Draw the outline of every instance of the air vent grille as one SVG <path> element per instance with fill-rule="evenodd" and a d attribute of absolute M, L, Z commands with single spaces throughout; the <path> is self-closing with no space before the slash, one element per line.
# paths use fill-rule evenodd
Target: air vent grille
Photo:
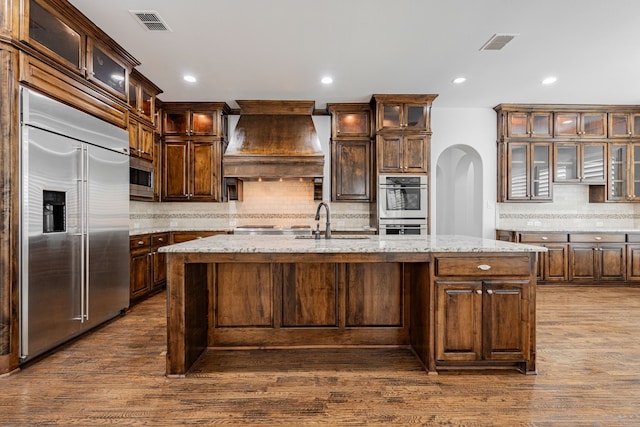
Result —
<path fill-rule="evenodd" d="M 147 11 L 131 10 L 129 11 L 144 28 L 149 31 L 172 31 L 156 11 Z"/>
<path fill-rule="evenodd" d="M 517 34 L 494 34 L 479 50 L 501 50 L 507 44 L 517 36 Z"/>

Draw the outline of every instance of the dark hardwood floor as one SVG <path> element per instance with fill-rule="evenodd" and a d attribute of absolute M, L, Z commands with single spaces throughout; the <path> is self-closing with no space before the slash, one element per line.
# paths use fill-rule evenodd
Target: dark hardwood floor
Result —
<path fill-rule="evenodd" d="M 63 425 L 159 425 L 163 426 L 232 424 L 243 425 L 433 425 L 462 426 L 640 426 L 640 288 L 538 286 L 537 376 L 527 376 L 514 372 L 504 372 L 427 375 L 411 352 L 403 349 L 258 351 L 206 353 L 186 379 L 165 379 L 165 292 L 136 305 L 123 317 L 11 375 L 0 379 L 0 426 Z"/>

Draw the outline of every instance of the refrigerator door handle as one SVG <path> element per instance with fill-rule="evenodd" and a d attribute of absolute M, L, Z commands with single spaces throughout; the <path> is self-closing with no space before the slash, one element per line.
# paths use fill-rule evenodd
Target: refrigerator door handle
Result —
<path fill-rule="evenodd" d="M 83 240 L 85 247 L 83 251 L 84 269 L 84 279 L 82 284 L 83 294 L 83 322 L 89 322 L 89 267 L 90 263 L 88 261 L 90 244 L 89 237 L 89 182 L 90 172 L 89 149 L 84 145 L 83 167 L 84 171 L 83 177 L 84 187 L 83 203 L 82 210 L 84 216 L 83 221 L 83 231 L 84 235 Z"/>

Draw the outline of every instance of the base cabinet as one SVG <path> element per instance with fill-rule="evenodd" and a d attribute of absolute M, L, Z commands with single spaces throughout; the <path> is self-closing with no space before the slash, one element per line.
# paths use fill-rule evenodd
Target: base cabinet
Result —
<path fill-rule="evenodd" d="M 436 362 L 500 361 L 525 361 L 528 357 L 528 313 L 526 291 L 529 282 L 469 281 L 454 282 L 438 281 L 436 287 L 437 318 L 436 323 Z"/>
<path fill-rule="evenodd" d="M 146 297 L 160 289 L 166 284 L 166 254 L 158 252 L 158 249 L 169 244 L 169 233 L 154 233 L 152 234 L 137 235 L 130 237 L 130 301 L 134 302 Z"/>
<path fill-rule="evenodd" d="M 535 252 L 525 256 L 442 256 L 435 259 L 434 306 L 435 344 L 433 365 L 436 370 L 464 367 L 515 367 L 524 372 L 535 373 Z"/>

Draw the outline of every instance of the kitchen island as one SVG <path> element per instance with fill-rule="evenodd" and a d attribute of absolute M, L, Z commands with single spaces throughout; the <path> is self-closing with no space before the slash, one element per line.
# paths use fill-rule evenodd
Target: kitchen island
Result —
<path fill-rule="evenodd" d="M 450 369 L 516 369 L 525 373 L 535 373 L 535 319 L 536 253 L 546 251 L 540 247 L 462 236 L 338 236 L 332 239 L 315 239 L 311 236 L 255 236 L 219 235 L 159 248 L 167 254 L 167 324 L 168 340 L 166 376 L 184 376 L 203 352 L 224 349 L 343 347 L 372 347 L 383 346 L 410 347 L 428 372 Z"/>

